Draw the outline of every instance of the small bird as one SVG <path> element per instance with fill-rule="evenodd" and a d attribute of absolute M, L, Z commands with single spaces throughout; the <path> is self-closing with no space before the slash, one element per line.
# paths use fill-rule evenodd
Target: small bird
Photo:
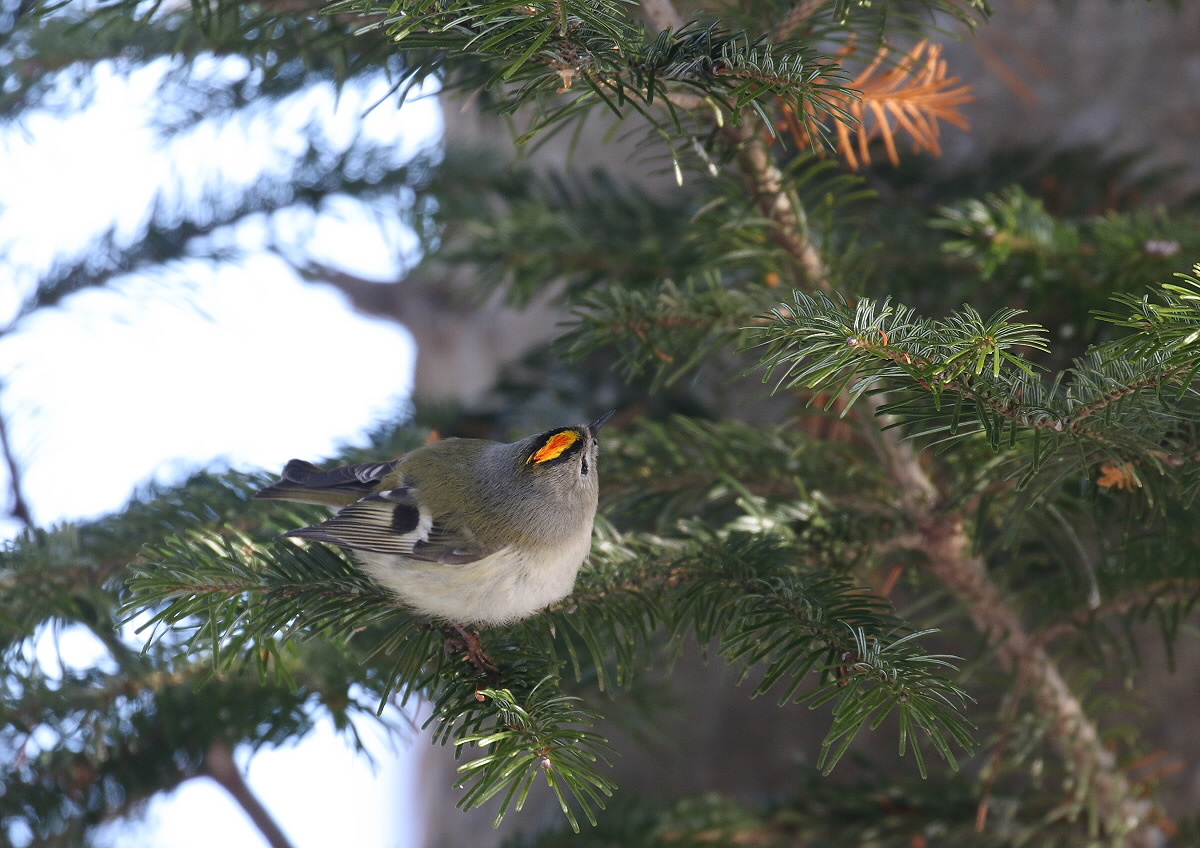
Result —
<path fill-rule="evenodd" d="M 365 572 L 416 611 L 448 622 L 456 628 L 510 623 L 533 615 L 572 592 L 578 571 L 589 552 L 598 498 L 598 433 L 614 412 L 608 413 L 589 425 L 553 429 L 510 443 L 454 438 L 431 442 L 390 462 L 366 463 L 325 470 L 295 458 L 286 464 L 281 480 L 257 493 L 254 497 L 314 503 L 340 507 L 331 519 L 284 534 L 352 549 Z"/>

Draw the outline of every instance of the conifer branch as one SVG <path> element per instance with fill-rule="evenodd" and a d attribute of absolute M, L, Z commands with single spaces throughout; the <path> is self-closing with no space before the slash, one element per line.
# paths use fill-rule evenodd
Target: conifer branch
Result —
<path fill-rule="evenodd" d="M 897 484 L 897 497 L 910 524 L 915 527 L 928 570 L 949 588 L 962 603 L 976 628 L 995 646 L 1002 663 L 1032 692 L 1038 711 L 1052 723 L 1050 737 L 1079 780 L 1079 800 L 1090 800 L 1108 835 L 1127 838 L 1131 847 L 1156 845 L 1151 802 L 1141 797 L 1121 770 L 1112 751 L 1105 746 L 1098 729 L 1048 653 L 1028 631 L 1019 615 L 990 576 L 985 560 L 972 552 L 973 547 L 964 516 L 937 508 L 943 498 L 893 419 L 880 411 L 884 401 L 879 395 L 866 399 L 871 415 L 860 416 L 872 429 L 873 441 L 882 463 Z"/>
<path fill-rule="evenodd" d="M 1177 365 L 1169 365 L 1155 369 L 1142 378 L 1129 381 L 1117 386 L 1086 403 L 1073 412 L 1064 428 L 1061 422 L 1051 422 L 1053 429 L 1065 429 L 1069 433 L 1099 437 L 1089 427 L 1089 419 L 1113 407 L 1125 399 L 1148 389 L 1158 389 L 1173 382 L 1195 370 L 1196 362 L 1186 361 Z"/>
<path fill-rule="evenodd" d="M 796 44 L 781 48 L 744 31 L 727 30 L 717 23 L 684 23 L 669 5 L 649 5 L 645 11 L 655 25 L 672 24 L 647 43 L 643 25 L 630 19 L 623 8 L 584 0 L 538 0 L 518 6 L 487 0 L 460 0 L 432 5 L 410 0 L 385 5 L 378 0 L 338 0 L 325 11 L 359 14 L 371 20 L 364 28 L 385 31 L 397 49 L 409 55 L 408 74 L 415 79 L 439 73 L 444 88 L 504 90 L 500 108 L 510 113 L 529 103 L 535 106 L 535 116 L 517 142 L 522 144 L 545 130 L 596 107 L 606 107 L 619 116 L 634 112 L 660 124 L 649 108 L 681 91 L 696 93 L 733 117 L 772 96 L 793 103 L 838 89 L 833 65 L 809 63 L 807 53 Z M 679 128 L 678 116 L 671 112 L 670 127 Z"/>
<path fill-rule="evenodd" d="M 493 706 L 495 718 L 491 726 L 456 740 L 456 746 L 477 746 L 491 750 L 461 766 L 459 786 L 469 787 L 459 804 L 465 808 L 476 807 L 507 788 L 496 819 L 497 825 L 511 804 L 520 811 L 537 775 L 541 773 L 557 800 L 572 829 L 578 834 L 580 828 L 574 807 L 579 807 L 591 825 L 596 826 L 595 809 L 603 809 L 616 786 L 594 769 L 598 762 L 609 764 L 607 754 L 611 750 L 605 739 L 590 729 L 596 717 L 575 706 L 579 699 L 557 694 L 557 680 L 548 678 L 535 685 L 523 702 L 507 689 L 479 689 L 474 697 Z"/>
<path fill-rule="evenodd" d="M 1075 470 L 1090 476 L 1117 463 L 1129 470 L 1141 462 L 1161 472 L 1184 467 L 1197 457 L 1197 446 L 1177 422 L 1196 418 L 1194 378 L 1199 366 L 1190 339 L 1200 318 L 1187 298 L 1164 296 L 1163 319 L 1156 331 L 1161 340 L 1145 332 L 1098 346 L 1047 384 L 1022 350 L 1047 350 L 1043 328 L 1012 320 L 1019 312 L 1005 309 L 986 319 L 969 307 L 938 320 L 921 318 L 909 307 L 862 298 L 854 305 L 796 291 L 794 302 L 774 308 L 774 326 L 753 328 L 768 336 L 767 376 L 782 370 L 781 384 L 821 392 L 828 398 L 847 391 L 850 401 L 880 390 L 892 392 L 894 400 L 883 408 L 919 436 L 940 443 L 983 436 L 994 452 L 1009 451 L 1008 471 L 1023 489 L 1036 478 L 1050 483 Z M 1108 474 L 1105 485 L 1120 479 Z M 1186 487 L 1185 478 L 1172 481 Z M 1038 478 L 1047 467 L 1052 474 Z"/>
<path fill-rule="evenodd" d="M 1153 845 L 1158 831 L 1152 820 L 1153 804 L 1138 794 L 1099 735 L 1099 730 L 1065 680 L 1057 664 L 1027 630 L 1019 614 L 989 574 L 984 558 L 974 553 L 965 515 L 942 507 L 947 498 L 929 476 L 912 444 L 904 440 L 896 419 L 884 411 L 885 399 L 881 393 L 866 396 L 867 413 L 860 414 L 884 469 L 895 484 L 895 496 L 910 527 L 915 528 L 917 548 L 926 558 L 926 568 L 962 601 L 973 624 L 995 646 L 1001 660 L 1032 693 L 1038 712 L 1051 723 L 1053 744 L 1078 781 L 1076 802 L 1084 805 L 1111 837 L 1126 839 L 1129 846 Z M 884 329 L 868 305 L 860 303 L 854 314 L 832 318 L 834 303 L 824 300 L 829 312 L 815 307 L 805 315 L 813 320 L 801 334 L 806 352 L 796 358 L 811 356 L 814 362 L 791 373 L 790 384 L 815 388 L 828 383 L 845 390 L 854 376 L 834 377 L 845 367 L 831 365 L 859 340 L 880 337 L 890 347 L 889 330 L 921 326 L 911 313 L 897 310 L 896 323 Z M 986 331 L 937 339 L 947 346 L 938 366 L 939 375 L 952 379 L 984 371 L 984 360 L 994 360 L 993 370 L 999 374 L 1001 359 L 1009 356 L 997 342 L 1002 333 L 991 331 L 971 315 L 964 320 L 952 319 L 949 324 Z M 932 387 L 912 358 L 889 359 L 884 360 L 928 388 Z M 775 313 L 780 320 L 799 319 L 799 311 L 784 307 Z M 824 333 L 829 333 L 829 361 L 811 348 L 824 344 Z M 873 379 L 861 379 L 851 396 L 862 396 Z M 926 332 L 924 352 L 932 358 L 934 333 Z M 993 343 L 985 355 L 971 339 L 990 339 Z M 797 306 L 804 309 L 818 300 L 797 294 Z M 1037 336 L 1022 339 L 1037 346 Z M 794 238 L 802 235 L 795 228 L 788 234 Z M 799 345 L 802 338 L 791 338 L 789 344 Z M 1014 329 L 1015 335 L 1028 336 L 1022 329 Z"/>
<path fill-rule="evenodd" d="M 276 542 L 265 546 L 244 535 L 196 531 L 186 539 L 172 538 L 145 550 L 150 562 L 138 565 L 126 614 L 154 613 L 142 629 L 155 628 L 152 645 L 175 629 L 192 631 L 185 643 L 189 652 L 207 658 L 217 669 L 257 667 L 259 678 L 290 676 L 286 661 L 297 643 L 321 635 L 343 650 L 358 653 L 357 683 L 379 697 L 380 708 L 395 693 L 422 692 L 433 704 L 434 740 L 492 748 L 489 754 L 464 766 L 464 783 L 471 783 L 461 805 L 472 808 L 504 792 L 499 817 L 511 807 L 520 808 L 534 778 L 540 773 L 558 795 L 567 819 L 576 825 L 576 807 L 591 821 L 613 787 L 595 766 L 604 760 L 604 741 L 588 728 L 599 718 L 560 694 L 556 670 L 560 664 L 553 650 L 532 650 L 491 632 L 486 650 L 498 669 L 487 690 L 476 668 L 445 652 L 435 629 L 408 616 L 388 593 L 327 547 Z M 243 791 L 226 769 L 217 774 L 231 792 Z"/>
<path fill-rule="evenodd" d="M 954 657 L 922 653 L 915 639 L 928 634 L 907 632 L 880 596 L 863 591 L 846 579 L 798 569 L 786 560 L 796 553 L 772 539 L 731 532 L 727 538 L 705 541 L 705 556 L 682 557 L 670 568 L 675 628 L 693 628 L 701 645 L 717 640 L 724 656 L 743 665 L 743 681 L 752 668 L 761 668 L 761 680 L 755 688 L 756 696 L 779 690 L 779 703 L 832 704 L 833 720 L 817 764 L 827 773 L 834 768 L 858 733 L 894 711 L 900 719 L 900 754 L 911 749 L 921 774 L 927 773 L 916 730 L 952 765 L 956 763 L 954 746 L 970 753 L 974 746 L 972 727 L 959 712 L 970 696 L 942 672 L 955 670 Z M 810 671 L 819 675 L 821 684 L 807 691 Z"/>

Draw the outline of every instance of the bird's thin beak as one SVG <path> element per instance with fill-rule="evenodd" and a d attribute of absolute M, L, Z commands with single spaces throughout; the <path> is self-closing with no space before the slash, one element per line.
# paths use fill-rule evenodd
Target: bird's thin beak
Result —
<path fill-rule="evenodd" d="M 594 437 L 607 421 L 615 414 L 616 410 L 611 410 L 593 422 L 588 427 L 589 433 Z"/>

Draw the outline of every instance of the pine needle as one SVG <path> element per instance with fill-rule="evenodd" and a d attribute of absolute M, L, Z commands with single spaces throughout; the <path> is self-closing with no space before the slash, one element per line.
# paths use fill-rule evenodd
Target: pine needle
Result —
<path fill-rule="evenodd" d="M 858 92 L 857 98 L 831 91 L 830 98 L 838 101 L 842 112 L 854 120 L 848 121 L 839 116 L 835 122 L 836 148 L 853 170 L 871 164 L 870 143 L 881 139 L 893 166 L 900 163 L 896 134 L 904 133 L 912 140 L 913 152 L 926 152 L 937 157 L 941 153 L 939 121 L 944 121 L 965 130 L 969 124 L 959 108 L 974 99 L 970 87 L 948 73 L 941 46 L 923 39 L 894 63 L 886 63 L 891 52 L 886 45 L 880 48 L 870 63 L 847 87 Z M 813 111 L 800 119 L 785 106 L 785 125 L 799 145 L 811 145 L 811 140 L 823 134 L 821 124 L 831 116 L 828 111 Z"/>

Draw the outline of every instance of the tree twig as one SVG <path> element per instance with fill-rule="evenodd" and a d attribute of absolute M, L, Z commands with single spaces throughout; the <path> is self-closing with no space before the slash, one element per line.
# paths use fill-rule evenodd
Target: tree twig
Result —
<path fill-rule="evenodd" d="M 36 525 L 27 501 L 24 496 L 21 470 L 12 448 L 6 418 L 3 414 L 0 414 L 0 449 L 9 474 L 9 485 L 11 500 L 10 515 L 23 523 L 26 528 L 34 529 Z"/>
<path fill-rule="evenodd" d="M 1133 593 L 1075 613 L 1042 629 L 1036 636 L 1036 643 L 1040 646 L 1045 646 L 1057 640 L 1079 632 L 1091 623 L 1110 616 L 1121 615 L 1154 603 L 1177 601 L 1195 597 L 1200 591 L 1200 586 L 1195 579 L 1179 578 L 1155 582 Z"/>
<path fill-rule="evenodd" d="M 229 742 L 221 740 L 210 745 L 206 753 L 203 769 L 204 773 L 223 787 L 242 808 L 261 833 L 272 848 L 293 848 L 285 834 L 245 781 L 233 758 L 233 749 Z"/>
<path fill-rule="evenodd" d="M 737 152 L 739 163 L 762 215 L 772 223 L 771 238 L 795 260 L 803 271 L 807 289 L 830 290 L 826 267 L 820 253 L 808 237 L 803 214 L 799 205 L 785 187 L 784 176 L 775 163 L 765 141 L 748 125 L 737 126 L 727 125 L 720 131 Z"/>

